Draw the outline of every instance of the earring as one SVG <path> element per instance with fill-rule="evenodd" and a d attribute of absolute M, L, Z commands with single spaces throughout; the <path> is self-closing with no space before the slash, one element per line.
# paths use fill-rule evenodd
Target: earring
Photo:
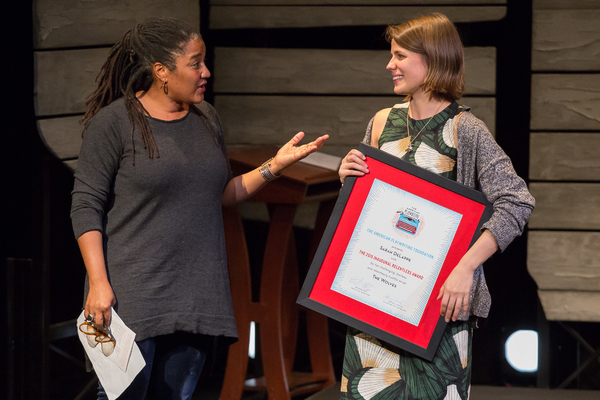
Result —
<path fill-rule="evenodd" d="M 165 94 L 168 94 L 168 82 L 165 80 L 166 81 L 162 81 L 161 89 L 163 90 Z"/>

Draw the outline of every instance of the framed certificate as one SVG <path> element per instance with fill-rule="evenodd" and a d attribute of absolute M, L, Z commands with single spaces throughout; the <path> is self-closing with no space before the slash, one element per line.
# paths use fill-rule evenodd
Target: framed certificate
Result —
<path fill-rule="evenodd" d="M 361 144 L 359 149 L 367 158 L 369 173 L 359 178 L 351 177 L 346 179 L 299 296 L 298 303 L 308 308 L 363 331 L 403 349 L 429 360 L 433 358 L 446 325 L 444 318 L 440 316 L 441 300 L 436 300 L 440 288 L 454 267 L 479 236 L 481 225 L 491 217 L 492 207 L 483 194 L 367 145 Z"/>

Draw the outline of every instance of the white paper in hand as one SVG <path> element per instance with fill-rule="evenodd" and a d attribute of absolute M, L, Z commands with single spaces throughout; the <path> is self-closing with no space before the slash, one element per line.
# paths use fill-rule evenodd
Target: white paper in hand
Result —
<path fill-rule="evenodd" d="M 127 327 L 112 308 L 112 316 L 110 330 L 116 341 L 116 343 L 113 353 L 107 358 L 102 352 L 100 344 L 93 348 L 89 346 L 88 341 L 85 334 L 78 329 L 78 336 L 109 399 L 114 400 L 130 385 L 133 380 L 146 364 L 140 351 L 135 341 L 135 333 Z M 78 328 L 85 320 L 83 310 L 77 321 Z"/>

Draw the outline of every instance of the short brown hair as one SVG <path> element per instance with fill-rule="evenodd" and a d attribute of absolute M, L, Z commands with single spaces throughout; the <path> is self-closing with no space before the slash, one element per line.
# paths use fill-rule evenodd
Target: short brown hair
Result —
<path fill-rule="evenodd" d="M 386 29 L 385 36 L 388 42 L 395 41 L 400 47 L 423 56 L 426 62 L 427 74 L 422 89 L 432 97 L 441 100 L 454 101 L 461 98 L 464 92 L 464 53 L 463 46 L 455 26 L 444 14 L 435 13 L 431 15 L 422 16 L 399 25 L 391 25 Z M 406 100 L 411 100 L 409 95 Z"/>

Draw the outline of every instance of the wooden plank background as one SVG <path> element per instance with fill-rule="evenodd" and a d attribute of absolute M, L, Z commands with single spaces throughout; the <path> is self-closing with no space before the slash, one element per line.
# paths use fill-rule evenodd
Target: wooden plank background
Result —
<path fill-rule="evenodd" d="M 596 291 L 540 290 L 538 294 L 548 320 L 575 321 L 600 322 L 600 313 L 598 313 L 598 304 L 600 304 L 600 292 Z"/>
<path fill-rule="evenodd" d="M 211 0 L 211 5 L 271 5 L 323 5 L 324 3 L 328 5 L 364 5 L 369 3 L 369 1 L 361 0 L 274 0 Z M 435 4 L 442 5 L 453 5 L 457 4 L 468 5 L 472 4 L 481 5 L 486 4 L 491 5 L 506 4 L 506 0 L 435 0 Z M 408 5 L 423 5 L 424 0 L 376 0 L 374 5 L 393 5 L 397 6 Z"/>
<path fill-rule="evenodd" d="M 304 49 L 215 48 L 215 69 L 209 85 L 214 82 L 215 104 L 224 122 L 228 147 L 256 144 L 283 143 L 297 131 L 305 129 L 310 139 L 324 133 L 332 135 L 323 151 L 341 156 L 361 141 L 368 121 L 379 109 L 389 107 L 401 101 L 402 97 L 393 95 L 389 73 L 385 68 L 389 60 L 389 51 Z M 124 4 L 88 2 L 81 0 L 37 0 L 34 8 L 36 81 L 35 98 L 39 130 L 43 140 L 55 155 L 74 169 L 81 142 L 81 127 L 78 122 L 85 110 L 85 99 L 96 88 L 95 79 L 109 51 L 109 47 L 136 23 L 152 15 L 164 15 L 186 19 L 195 25 L 199 24 L 199 2 L 189 0 L 133 0 Z M 275 27 L 317 27 L 398 23 L 434 11 L 445 13 L 455 22 L 498 20 L 506 15 L 506 0 L 439 0 L 432 7 L 417 0 L 378 0 L 377 4 L 365 6 L 365 2 L 357 0 L 329 0 L 325 6 L 320 0 L 213 0 L 211 4 L 210 29 L 270 28 Z M 495 132 L 496 50 L 490 47 L 466 48 L 467 96 L 460 102 L 472 107 L 474 113 Z"/>
<path fill-rule="evenodd" d="M 530 166 L 529 175 L 531 180 L 556 181 L 595 181 L 600 177 L 600 133 L 579 133 L 571 132 L 549 133 L 541 132 L 531 134 L 530 149 Z"/>
<path fill-rule="evenodd" d="M 600 130 L 600 74 L 583 74 L 572 73 L 568 74 L 532 74 L 531 124 L 531 128 L 535 130 Z"/>
<path fill-rule="evenodd" d="M 200 10 L 198 0 L 130 0 L 121 2 L 117 1 L 59 0 L 35 0 L 33 9 L 34 49 L 42 49 L 76 47 L 85 47 L 99 45 L 111 45 L 120 39 L 125 32 L 133 27 L 135 23 L 143 21 L 149 17 L 160 16 L 180 18 L 187 21 L 195 26 L 199 25 Z"/>
<path fill-rule="evenodd" d="M 92 49 L 82 49 L 35 52 L 34 57 L 36 76 L 34 99 L 36 106 L 36 112 L 38 116 L 48 116 L 64 114 L 82 113 L 86 110 L 85 103 L 86 99 L 97 87 L 95 80 L 110 50 L 106 48 L 94 48 Z"/>
<path fill-rule="evenodd" d="M 385 68 L 390 54 L 385 51 L 354 50 L 274 49 L 217 48 L 215 54 L 215 71 L 209 82 L 214 81 L 215 93 L 244 93 L 379 94 L 384 95 L 392 93 L 390 74 Z M 85 98 L 96 88 L 95 79 L 109 51 L 106 47 L 89 49 L 61 50 L 35 53 L 35 64 L 38 78 L 35 87 L 38 116 L 76 113 L 85 111 Z M 474 47 L 465 49 L 467 82 L 466 91 L 468 95 L 495 95 L 495 48 L 485 47 Z M 348 64 L 347 59 L 353 59 L 352 65 Z M 241 63 L 245 67 L 240 70 Z"/>
<path fill-rule="evenodd" d="M 231 48 L 217 47 L 215 51 L 215 61 L 214 88 L 216 93 L 296 93 L 325 94 L 329 93 L 342 94 L 388 94 L 392 93 L 391 74 L 385 68 L 390 58 L 390 51 L 368 50 L 279 49 L 247 48 Z M 491 95 L 495 94 L 496 68 L 496 52 L 494 47 L 467 47 L 465 51 L 466 79 L 466 93 L 470 95 Z"/>
<path fill-rule="evenodd" d="M 38 129 L 44 142 L 49 149 L 61 160 L 77 158 L 79 153 L 82 142 L 82 132 L 83 128 L 79 123 L 83 115 L 67 117 L 43 119 L 38 120 Z"/>
<path fill-rule="evenodd" d="M 600 9 L 600 2 L 597 0 L 567 0 L 569 1 L 561 0 L 533 0 L 533 9 L 535 10 L 550 9 L 555 10 L 564 9 L 568 10 L 579 9 L 589 10 L 596 9 Z"/>
<path fill-rule="evenodd" d="M 598 212 L 600 203 L 600 183 L 574 183 L 552 182 L 531 182 L 530 191 L 536 199 L 536 207 L 529 221 L 529 228 L 534 229 L 590 230 L 600 230 L 600 212 Z"/>
<path fill-rule="evenodd" d="M 506 15 L 506 6 L 470 6 L 462 7 L 440 6 L 422 6 L 416 7 L 404 6 L 228 6 L 212 5 L 210 9 L 210 29 L 284 28 L 292 27 L 297 28 L 339 26 L 384 25 L 401 22 L 427 14 L 438 12 L 442 13 L 454 22 L 469 22 L 499 20 Z"/>
<path fill-rule="evenodd" d="M 600 251 L 600 232 L 566 232 L 544 231 L 532 231 L 529 237 L 527 254 L 529 272 L 535 280 L 539 289 L 548 290 L 583 290 L 600 291 L 600 259 L 598 255 Z"/>
<path fill-rule="evenodd" d="M 286 138 L 301 130 L 305 131 L 310 139 L 322 134 L 330 134 L 327 145 L 339 148 L 335 154 L 344 155 L 362 140 L 369 120 L 381 109 L 390 107 L 403 101 L 401 96 L 369 97 L 347 96 L 237 96 L 221 95 L 215 97 L 215 105 L 222 119 L 226 133 L 226 142 L 231 143 L 255 144 L 266 143 L 284 144 Z M 493 128 L 495 121 L 495 98 L 464 98 L 460 102 L 472 107 L 472 112 Z"/>
<path fill-rule="evenodd" d="M 528 240 L 528 270 L 538 285 L 538 291 L 547 319 L 555 320 L 600 321 L 600 269 L 598 264 L 600 249 L 597 244 L 600 237 L 600 109 L 600 59 L 596 56 L 600 50 L 600 2 L 592 0 L 533 0 L 532 79 L 530 154 L 530 189 L 536 200 L 536 208 L 530 218 Z"/>
<path fill-rule="evenodd" d="M 215 104 L 224 122 L 228 144 L 284 143 L 282 135 L 305 130 L 309 136 L 327 133 L 332 136 L 326 149 L 336 154 L 344 154 L 362 139 L 367 122 L 377 111 L 402 101 L 402 97 L 393 95 L 389 73 L 385 68 L 389 54 L 385 51 L 352 50 L 269 49 L 216 48 L 214 74 Z M 36 85 L 36 103 L 38 115 L 46 117 L 85 113 L 85 98 L 95 89 L 94 80 L 110 49 L 104 48 L 40 52 L 36 53 L 36 68 L 39 76 Z M 486 97 L 466 97 L 459 102 L 472 107 L 472 112 L 487 124 L 491 131 L 495 132 L 495 48 L 466 48 L 467 89 L 469 94 L 486 95 Z M 81 142 L 79 120 L 81 116 L 66 116 L 62 118 L 46 118 L 39 121 L 40 132 L 54 153 L 62 159 L 76 157 Z M 311 96 L 309 94 L 349 94 L 353 96 Z M 287 96 L 267 96 L 263 94 L 290 94 Z M 59 74 L 46 74 L 42 71 L 59 71 Z M 359 96 L 364 94 L 389 95 L 385 96 Z M 350 66 L 347 59 L 355 60 Z M 246 65 L 241 71 L 238 65 Z M 264 93 L 258 97 L 252 93 Z M 380 74 L 371 72 L 380 69 Z M 299 93 L 306 96 L 294 96 Z"/>
<path fill-rule="evenodd" d="M 533 19 L 532 60 L 532 69 L 538 71 L 559 71 L 563 70 L 574 71 L 587 71 L 600 69 L 600 26 L 600 7 L 596 10 L 535 10 Z"/>

